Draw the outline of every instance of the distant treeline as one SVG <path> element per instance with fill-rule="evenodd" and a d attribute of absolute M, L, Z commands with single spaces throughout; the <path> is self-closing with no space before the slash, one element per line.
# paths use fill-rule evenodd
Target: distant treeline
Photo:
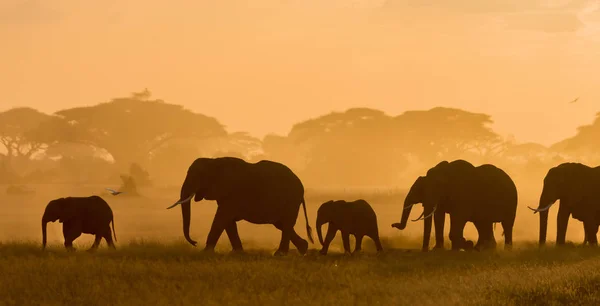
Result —
<path fill-rule="evenodd" d="M 261 140 L 242 132 L 229 132 L 218 120 L 154 98 L 148 90 L 92 106 L 66 109 L 48 115 L 31 108 L 15 108 L 0 113 L 0 183 L 103 183 L 109 181 L 119 181 L 119 176 L 128 171 L 140 184 L 180 184 L 190 163 L 199 157 L 235 156 L 251 161 L 266 159 L 282 162 L 294 170 L 308 186 L 333 187 L 391 187 L 405 184 L 441 160 L 466 159 L 475 164 L 488 163 L 498 164 L 513 175 L 530 175 L 543 176 L 549 168 L 565 161 L 578 161 L 593 165 L 599 164 L 600 145 L 600 113 L 592 124 L 580 127 L 576 135 L 548 147 L 535 143 L 518 143 L 513 139 L 502 137 L 490 128 L 492 120 L 490 115 L 451 108 L 438 107 L 428 110 L 408 111 L 396 116 L 390 116 L 381 111 L 367 108 L 353 108 L 341 113 L 334 112 L 295 124 L 288 135 L 268 135 Z"/>

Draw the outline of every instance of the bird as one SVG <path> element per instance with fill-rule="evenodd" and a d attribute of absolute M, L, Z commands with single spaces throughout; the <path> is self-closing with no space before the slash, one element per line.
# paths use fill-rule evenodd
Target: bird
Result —
<path fill-rule="evenodd" d="M 107 190 L 114 196 L 115 196 L 119 194 L 123 193 L 123 192 L 112 190 L 114 189 L 106 188 L 106 190 Z"/>
<path fill-rule="evenodd" d="M 568 103 L 574 103 L 578 101 L 579 99 L 579 97 L 577 97 L 577 98 L 573 100 L 570 102 Z"/>

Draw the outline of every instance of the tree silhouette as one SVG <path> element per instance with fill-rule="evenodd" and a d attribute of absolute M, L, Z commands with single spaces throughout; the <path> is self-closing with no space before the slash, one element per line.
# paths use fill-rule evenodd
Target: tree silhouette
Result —
<path fill-rule="evenodd" d="M 396 178 L 405 163 L 396 142 L 390 133 L 393 122 L 392 118 L 378 110 L 363 108 L 354 108 L 341 113 L 335 112 L 294 125 L 286 139 L 272 135 L 264 138 L 264 149 L 268 157 L 279 155 L 281 159 L 295 157 L 296 166 L 311 183 L 321 185 L 379 185 L 387 183 Z M 297 158 L 300 154 L 304 155 L 303 159 Z"/>
<path fill-rule="evenodd" d="M 506 147 L 504 141 L 488 126 L 492 121 L 489 115 L 474 113 L 458 109 L 438 107 L 429 110 L 419 111 L 408 111 L 396 117 L 389 116 L 379 110 L 364 108 L 355 108 L 342 112 L 335 112 L 295 124 L 287 137 L 272 135 L 265 137 L 263 145 L 266 156 L 283 161 L 292 165 L 315 184 L 376 185 L 394 184 L 407 168 L 409 162 L 420 161 L 425 166 L 443 159 L 472 158 L 489 158 L 502 152 Z"/>
<path fill-rule="evenodd" d="M 475 113 L 453 108 L 438 107 L 425 111 L 408 111 L 395 118 L 396 124 L 394 129 L 401 138 L 405 148 L 411 153 L 428 162 L 434 162 L 438 160 L 463 158 L 469 153 L 481 156 L 487 156 L 497 154 L 503 149 L 503 141 L 488 125 L 492 123 L 491 116 L 485 114 Z"/>
<path fill-rule="evenodd" d="M 555 151 L 565 153 L 570 155 L 574 158 L 576 158 L 583 162 L 596 163 L 600 162 L 600 113 L 597 112 L 595 120 L 591 124 L 578 127 L 576 135 L 559 142 L 551 146 L 551 149 Z"/>
<path fill-rule="evenodd" d="M 178 105 L 168 104 L 161 100 L 150 100 L 150 94 L 147 90 L 141 93 L 134 93 L 131 97 L 113 99 L 112 101 L 89 107 L 81 107 L 63 110 L 56 113 L 68 124 L 61 126 L 63 141 L 83 143 L 107 150 L 120 167 L 126 167 L 133 162 L 145 163 L 152 152 L 174 139 L 181 138 L 193 138 L 200 142 L 207 138 L 228 135 L 223 127 L 216 119 L 189 111 Z"/>
<path fill-rule="evenodd" d="M 0 143 L 4 148 L 6 152 L 6 156 L 9 162 L 14 157 L 26 159 L 30 159 L 32 155 L 38 153 L 46 147 L 46 143 L 35 132 L 40 125 L 50 120 L 52 116 L 40 112 L 32 108 L 24 107 L 10 109 L 10 110 L 0 113 Z"/>

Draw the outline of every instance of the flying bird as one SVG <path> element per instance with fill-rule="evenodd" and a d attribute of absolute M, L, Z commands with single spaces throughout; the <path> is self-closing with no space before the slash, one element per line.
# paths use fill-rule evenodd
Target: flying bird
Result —
<path fill-rule="evenodd" d="M 577 98 L 573 100 L 570 102 L 569 103 L 569 104 L 577 102 L 579 99 L 579 97 L 577 97 Z"/>
<path fill-rule="evenodd" d="M 123 192 L 112 190 L 114 189 L 106 188 L 106 190 L 107 190 L 114 196 L 118 195 L 122 193 L 123 193 Z"/>

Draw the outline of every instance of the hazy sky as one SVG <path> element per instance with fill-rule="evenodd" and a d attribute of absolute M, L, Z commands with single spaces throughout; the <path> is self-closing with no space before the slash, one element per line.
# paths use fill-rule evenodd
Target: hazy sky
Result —
<path fill-rule="evenodd" d="M 295 122 L 326 113 L 361 106 L 381 109 L 393 116 L 410 109 L 426 109 L 436 106 L 447 106 L 491 114 L 496 122 L 494 128 L 503 134 L 512 134 L 519 140 L 548 144 L 574 134 L 577 126 L 589 123 L 600 109 L 600 1 L 468 0 L 445 1 L 429 0 L 366 0 L 170 1 L 114 0 L 92 1 L 58 0 L 0 0 L 0 110 L 18 106 L 32 106 L 49 113 L 62 108 L 99 103 L 147 87 L 159 98 L 217 118 L 232 131 L 246 130 L 259 137 L 269 132 L 285 134 Z M 579 96 L 578 103 L 567 103 Z"/>

